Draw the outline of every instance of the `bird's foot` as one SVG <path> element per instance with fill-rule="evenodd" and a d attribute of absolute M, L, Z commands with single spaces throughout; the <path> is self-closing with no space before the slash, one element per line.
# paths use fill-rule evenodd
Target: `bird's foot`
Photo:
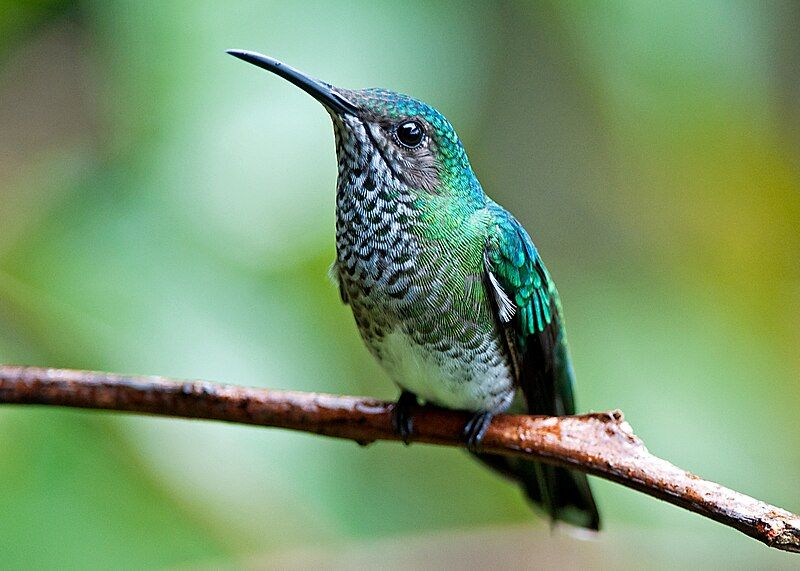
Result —
<path fill-rule="evenodd" d="M 480 453 L 482 448 L 482 441 L 494 415 L 489 412 L 480 412 L 474 414 L 468 421 L 465 426 L 463 432 L 467 449 L 473 453 Z"/>
<path fill-rule="evenodd" d="M 407 391 L 403 391 L 394 406 L 392 412 L 391 419 L 392 427 L 406 445 L 410 444 L 413 433 L 413 416 L 412 409 L 418 404 L 416 395 Z"/>

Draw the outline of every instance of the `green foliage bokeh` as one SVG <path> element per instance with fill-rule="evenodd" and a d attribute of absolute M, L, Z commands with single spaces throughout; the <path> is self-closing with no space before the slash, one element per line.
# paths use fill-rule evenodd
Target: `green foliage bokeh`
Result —
<path fill-rule="evenodd" d="M 334 190 L 336 167 L 329 119 L 317 103 L 289 84 L 225 55 L 225 48 L 258 49 L 343 87 L 381 86 L 412 94 L 438 107 L 456 126 L 486 191 L 520 218 L 536 241 L 562 294 L 576 368 L 580 409 L 621 408 L 652 451 L 691 471 L 798 512 L 800 387 L 800 183 L 799 178 L 800 11 L 789 2 L 360 3 L 44 1 L 0 5 L 0 361 L 215 380 L 245 385 L 393 397 L 396 391 L 368 355 L 325 272 L 334 254 Z M 401 568 L 424 536 L 438 542 L 439 564 L 456 566 L 463 534 L 510 530 L 544 549 L 557 540 L 531 514 L 517 491 L 454 450 L 380 444 L 367 448 L 305 435 L 215 424 L 58 410 L 0 408 L 0 566 L 7 568 L 161 567 L 303 560 L 304 553 L 352 553 L 378 544 L 397 557 L 383 562 Z M 607 530 L 597 541 L 574 548 L 598 566 L 669 568 L 692 564 L 780 567 L 791 560 L 723 527 L 615 485 L 594 481 Z"/>

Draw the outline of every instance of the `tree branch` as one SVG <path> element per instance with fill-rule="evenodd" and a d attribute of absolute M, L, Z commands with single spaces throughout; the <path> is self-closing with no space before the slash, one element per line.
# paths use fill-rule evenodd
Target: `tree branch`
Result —
<path fill-rule="evenodd" d="M 158 377 L 136 377 L 93 372 L 0 365 L 0 404 L 36 404 L 124 411 L 176 417 L 208 419 L 304 431 L 332 437 L 350 439 L 365 445 L 377 440 L 398 440 L 390 421 L 393 403 L 355 397 L 247 388 L 203 382 L 181 382 Z M 486 452 L 504 455 L 514 455 L 575 469 L 616 482 L 732 527 L 772 547 L 790 552 L 800 552 L 800 516 L 702 479 L 650 454 L 619 411 L 565 417 L 499 415 L 494 418 L 482 444 Z M 445 446 L 463 446 L 461 431 L 467 418 L 465 413 L 429 407 L 419 407 L 414 416 L 414 441 Z"/>

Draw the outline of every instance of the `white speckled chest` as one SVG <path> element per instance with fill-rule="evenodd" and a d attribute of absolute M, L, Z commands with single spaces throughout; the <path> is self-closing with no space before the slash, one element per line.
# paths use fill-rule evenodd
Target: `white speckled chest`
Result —
<path fill-rule="evenodd" d="M 340 162 L 337 195 L 337 257 L 335 269 L 345 299 L 351 307 L 360 332 L 367 346 L 396 384 L 428 402 L 449 408 L 477 411 L 499 412 L 506 409 L 513 399 L 515 390 L 512 367 L 488 305 L 480 274 L 466 275 L 443 245 L 421 239 L 414 226 L 420 223 L 413 191 L 399 187 L 379 155 L 367 156 L 357 137 L 368 137 L 363 126 L 351 125 L 347 131 L 357 136 L 343 141 L 340 129 L 336 130 Z"/>

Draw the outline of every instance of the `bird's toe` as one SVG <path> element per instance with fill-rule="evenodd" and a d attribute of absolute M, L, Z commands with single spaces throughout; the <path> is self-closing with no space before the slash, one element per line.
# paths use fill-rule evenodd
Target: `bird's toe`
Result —
<path fill-rule="evenodd" d="M 465 426 L 463 432 L 467 449 L 471 452 L 478 453 L 481 451 L 483 439 L 494 415 L 489 412 L 480 412 L 474 414 L 468 421 Z"/>

